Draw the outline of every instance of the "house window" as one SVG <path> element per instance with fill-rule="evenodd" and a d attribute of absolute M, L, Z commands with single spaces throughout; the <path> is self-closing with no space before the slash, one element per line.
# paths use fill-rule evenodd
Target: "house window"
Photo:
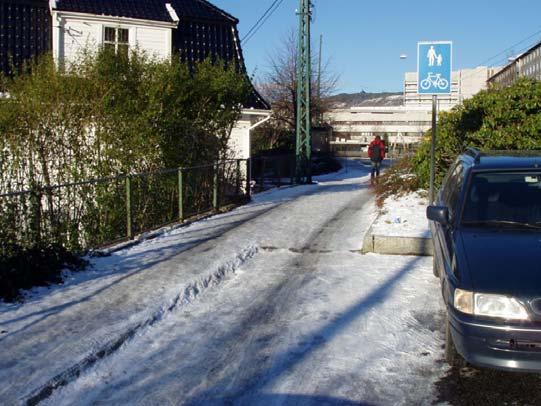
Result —
<path fill-rule="evenodd" d="M 114 50 L 115 53 L 119 54 L 123 54 L 127 55 L 129 50 L 129 29 L 110 27 L 105 27 L 104 34 L 104 48 Z"/>

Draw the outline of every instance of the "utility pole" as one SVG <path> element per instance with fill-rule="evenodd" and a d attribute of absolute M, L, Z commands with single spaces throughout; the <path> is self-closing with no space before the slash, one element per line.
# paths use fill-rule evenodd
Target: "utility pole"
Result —
<path fill-rule="evenodd" d="M 323 38 L 323 34 L 321 34 L 320 37 L 319 55 L 318 60 L 319 58 L 318 65 L 318 100 L 319 108 L 317 122 L 318 120 L 318 126 L 321 126 L 323 119 L 321 111 L 321 85 L 322 63 L 322 56 Z"/>
<path fill-rule="evenodd" d="M 311 0 L 299 0 L 299 30 L 297 60 L 297 106 L 296 129 L 296 180 L 298 184 L 304 181 L 311 184 L 311 149 L 312 145 L 311 138 L 311 108 L 310 104 L 311 88 L 311 49 L 310 44 L 311 4 Z"/>

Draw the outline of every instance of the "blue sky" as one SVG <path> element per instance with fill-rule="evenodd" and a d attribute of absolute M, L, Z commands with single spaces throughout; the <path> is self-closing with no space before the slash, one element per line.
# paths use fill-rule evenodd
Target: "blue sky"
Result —
<path fill-rule="evenodd" d="M 332 69 L 340 75 L 339 92 L 378 91 L 402 91 L 403 72 L 416 70 L 416 49 L 418 40 L 450 40 L 454 42 L 454 69 L 473 67 L 485 62 L 490 58 L 537 32 L 535 36 L 500 56 L 491 60 L 488 65 L 503 64 L 509 55 L 519 52 L 529 45 L 541 40 L 541 0 L 456 0 L 452 1 L 404 0 L 315 0 L 315 18 L 313 29 L 314 51 L 317 52 L 320 33 L 324 36 L 324 59 L 331 58 Z M 295 12 L 298 7 L 298 0 L 283 0 L 281 6 L 251 40 L 243 45 L 248 71 L 259 76 L 268 69 L 269 59 L 281 46 L 284 39 L 292 29 L 296 29 L 298 21 Z M 240 19 L 239 30 L 242 38 L 269 6 L 273 0 L 209 0 L 214 4 Z M 401 52 L 409 55 L 405 61 L 399 58 Z"/>

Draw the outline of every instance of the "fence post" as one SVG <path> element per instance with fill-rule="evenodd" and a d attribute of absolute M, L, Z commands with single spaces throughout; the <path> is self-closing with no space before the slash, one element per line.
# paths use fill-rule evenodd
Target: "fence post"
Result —
<path fill-rule="evenodd" d="M 290 166 L 290 183 L 292 186 L 295 182 L 295 173 L 296 163 L 295 156 L 294 156 L 289 159 Z"/>
<path fill-rule="evenodd" d="M 261 166 L 260 185 L 260 191 L 264 191 L 265 170 L 266 165 L 266 161 L 265 157 L 262 157 L 261 162 Z"/>
<path fill-rule="evenodd" d="M 281 186 L 281 165 L 280 158 L 276 158 L 278 159 L 275 159 L 274 166 L 275 175 L 277 176 L 277 185 L 279 189 Z"/>
<path fill-rule="evenodd" d="M 213 207 L 214 211 L 218 211 L 219 205 L 219 198 L 218 194 L 219 184 L 219 164 L 215 164 L 214 166 L 214 170 L 213 191 Z"/>
<path fill-rule="evenodd" d="M 246 196 L 250 201 L 251 197 L 251 191 L 252 171 L 252 163 L 251 158 L 246 159 L 247 171 L 246 192 Z"/>
<path fill-rule="evenodd" d="M 235 196 L 237 199 L 240 194 L 240 189 L 241 175 L 241 171 L 240 164 L 241 166 L 241 161 L 242 160 L 238 159 L 236 161 L 236 187 Z"/>
<path fill-rule="evenodd" d="M 32 223 L 30 227 L 31 232 L 32 236 L 31 238 L 34 245 L 38 245 L 41 240 L 41 213 L 42 215 L 41 206 L 41 191 L 39 186 L 34 186 L 30 194 L 30 198 L 33 215 L 32 216 Z"/>
<path fill-rule="evenodd" d="M 126 204 L 127 226 L 127 235 L 128 239 L 132 239 L 133 238 L 132 215 L 132 192 L 131 194 L 132 184 L 131 177 L 129 174 L 126 178 Z"/>
<path fill-rule="evenodd" d="M 179 167 L 178 172 L 178 207 L 179 215 L 178 213 L 179 222 L 183 222 L 184 220 L 184 208 L 183 204 L 184 196 L 183 190 L 184 192 L 183 183 L 184 179 L 183 169 Z"/>

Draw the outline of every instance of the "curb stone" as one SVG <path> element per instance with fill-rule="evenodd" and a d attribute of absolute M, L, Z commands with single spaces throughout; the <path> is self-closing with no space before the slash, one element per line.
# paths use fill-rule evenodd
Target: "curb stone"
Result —
<path fill-rule="evenodd" d="M 385 236 L 373 234 L 373 226 L 371 226 L 365 235 L 363 239 L 362 254 L 373 253 L 387 255 L 404 255 L 427 256 L 433 256 L 433 247 L 432 238 L 395 236 Z"/>

